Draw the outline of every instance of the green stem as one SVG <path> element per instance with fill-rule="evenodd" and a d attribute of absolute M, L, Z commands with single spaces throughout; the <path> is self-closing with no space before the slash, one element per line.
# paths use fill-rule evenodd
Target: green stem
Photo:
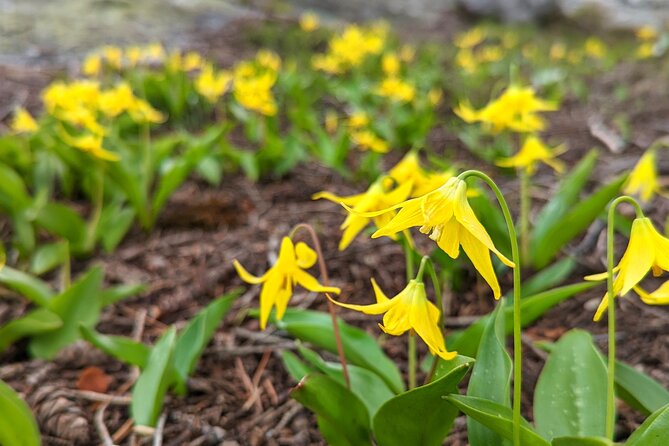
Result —
<path fill-rule="evenodd" d="M 416 353 L 416 337 L 415 333 L 412 328 L 409 333 L 408 342 L 408 386 L 409 390 L 410 390 L 416 387 L 416 370 L 417 366 Z"/>
<path fill-rule="evenodd" d="M 407 281 L 414 279 L 414 268 L 413 257 L 414 251 L 410 244 L 409 240 L 405 234 L 402 235 L 403 248 L 405 256 L 406 270 Z"/>
<path fill-rule="evenodd" d="M 607 378 L 607 401 L 606 424 L 606 438 L 613 439 L 615 427 L 615 372 L 616 350 L 615 322 L 615 306 L 613 286 L 614 250 L 615 224 L 615 210 L 620 203 L 626 202 L 634 206 L 638 218 L 644 215 L 638 203 L 632 198 L 628 196 L 621 196 L 612 201 L 609 207 L 607 225 L 607 287 L 608 309 L 608 355 Z"/>
<path fill-rule="evenodd" d="M 521 169 L 519 173 L 520 183 L 520 212 L 519 216 L 520 220 L 520 234 L 521 254 L 521 258 L 526 261 L 528 260 L 529 250 L 529 224 L 530 202 L 530 196 L 531 180 L 530 176 L 526 171 Z"/>
<path fill-rule="evenodd" d="M 104 200 L 104 175 L 103 171 L 104 167 L 101 163 L 96 163 L 96 180 L 95 189 L 92 196 L 93 206 L 92 212 L 88 224 L 85 245 L 84 247 L 86 252 L 90 252 L 94 249 L 95 245 L 97 231 L 101 216 Z"/>
<path fill-rule="evenodd" d="M 468 176 L 473 176 L 482 180 L 492 189 L 501 207 L 506 223 L 511 245 L 512 259 L 515 264 L 513 271 L 513 343 L 514 350 L 513 367 L 514 376 L 513 387 L 513 442 L 514 446 L 520 446 L 521 401 L 522 381 L 522 353 L 521 330 L 521 287 L 520 264 L 520 256 L 516 232 L 513 220 L 507 203 L 502 194 L 500 189 L 490 177 L 482 172 L 475 170 L 467 170 L 457 177 L 464 181 Z"/>
<path fill-rule="evenodd" d="M 438 327 L 443 336 L 444 326 L 444 317 L 443 297 L 439 279 L 434 268 L 434 264 L 428 256 L 428 260 L 429 272 L 435 293 L 435 297 L 436 305 L 439 310 L 439 314 Z M 428 375 L 425 380 L 425 384 L 431 382 L 440 359 L 436 356 L 433 356 L 433 362 Z"/>

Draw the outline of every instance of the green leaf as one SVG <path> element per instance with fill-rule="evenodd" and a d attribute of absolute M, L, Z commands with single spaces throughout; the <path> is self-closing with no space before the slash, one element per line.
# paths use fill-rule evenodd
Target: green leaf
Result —
<path fill-rule="evenodd" d="M 101 311 L 100 292 L 103 275 L 101 267 L 94 267 L 84 274 L 69 288 L 61 294 L 53 298 L 49 303 L 48 308 L 59 316 L 64 323 L 61 327 L 49 333 L 33 337 L 29 346 L 30 353 L 36 357 L 48 359 L 53 358 L 59 350 L 80 338 L 79 326 L 92 327 L 97 323 Z"/>
<path fill-rule="evenodd" d="M 466 374 L 470 367 L 470 363 L 461 363 L 439 379 L 396 396 L 385 403 L 378 411 L 373 420 L 373 430 L 378 446 L 404 446 L 408 445 L 437 446 L 442 444 L 444 439 L 450 430 L 453 422 L 458 413 L 457 409 L 443 399 L 444 395 L 457 391 L 458 384 Z"/>
<path fill-rule="evenodd" d="M 105 307 L 142 292 L 148 288 L 143 284 L 122 284 L 107 288 L 101 291 L 101 297 L 102 307 Z"/>
<path fill-rule="evenodd" d="M 467 390 L 467 395 L 486 399 L 510 408 L 510 388 L 512 365 L 511 359 L 505 347 L 505 331 L 504 316 L 500 302 L 490 317 L 483 333 L 477 356 Z M 467 429 L 469 442 L 473 446 L 501 445 L 505 442 L 498 434 L 469 417 L 467 423 Z"/>
<path fill-rule="evenodd" d="M 531 235 L 531 252 L 534 253 L 538 247 L 544 244 L 548 233 L 554 229 L 558 223 L 578 200 L 582 191 L 590 177 L 590 175 L 595 166 L 598 155 L 597 150 L 591 150 L 568 175 L 563 178 L 555 194 L 541 210 L 535 220 L 533 229 Z M 534 260 L 534 255 L 530 256 Z"/>
<path fill-rule="evenodd" d="M 614 443 L 610 440 L 606 438 L 602 437 L 585 437 L 566 436 L 562 437 L 557 437 L 552 440 L 551 446 L 614 446 Z"/>
<path fill-rule="evenodd" d="M 669 404 L 656 411 L 644 421 L 642 425 L 634 431 L 625 444 L 625 446 L 666 446 L 667 438 L 669 434 Z"/>
<path fill-rule="evenodd" d="M 140 375 L 132 391 L 131 414 L 137 426 L 143 426 L 154 427 L 162 410 L 165 395 L 173 375 L 172 372 L 173 356 L 176 340 L 176 329 L 172 326 L 158 341 L 150 353 L 146 366 Z"/>
<path fill-rule="evenodd" d="M 25 315 L 17 319 L 12 320 L 0 328 L 0 352 L 4 351 L 11 344 L 18 339 L 28 336 L 36 335 L 52 331 L 62 326 L 62 321 L 56 314 L 45 308 L 38 308 L 29 312 Z"/>
<path fill-rule="evenodd" d="M 443 397 L 468 416 L 472 418 L 496 432 L 506 439 L 511 440 L 513 436 L 512 410 L 505 406 L 480 398 L 454 394 Z M 535 432 L 527 421 L 521 418 L 520 434 L 521 446 L 548 446 L 551 444 Z"/>
<path fill-rule="evenodd" d="M 30 271 L 36 275 L 41 275 L 53 269 L 62 264 L 69 259 L 69 250 L 68 243 L 64 241 L 41 245 L 35 252 L 31 260 Z"/>
<path fill-rule="evenodd" d="M 347 369 L 350 381 L 350 389 L 365 405 L 370 416 L 370 422 L 383 403 L 387 401 L 395 395 L 388 387 L 386 383 L 375 373 L 367 369 L 350 364 L 347 364 Z M 342 369 L 341 364 L 324 361 L 317 353 L 303 346 L 299 346 L 299 351 L 304 358 L 319 371 L 335 379 L 342 384 L 346 384 Z"/>
<path fill-rule="evenodd" d="M 584 282 L 560 287 L 521 299 L 521 325 L 524 327 L 531 324 L 540 317 L 547 311 L 568 298 L 597 285 L 595 282 Z M 488 319 L 491 315 L 486 315 L 471 324 L 468 328 L 461 332 L 453 334 L 447 338 L 447 344 L 453 349 L 464 355 L 476 357 L 481 337 Z M 510 334 L 512 330 L 513 307 L 505 301 L 504 308 L 506 334 Z"/>
<path fill-rule="evenodd" d="M 47 284 L 39 279 L 5 265 L 0 271 L 0 283 L 17 292 L 39 306 L 47 307 L 54 294 Z"/>
<path fill-rule="evenodd" d="M 179 383 L 180 391 L 185 392 L 185 384 L 196 363 L 204 349 L 211 339 L 221 321 L 230 309 L 235 299 L 240 295 L 243 289 L 239 288 L 216 299 L 196 315 L 185 327 L 179 334 L 177 338 L 174 350 L 174 367 Z"/>
<path fill-rule="evenodd" d="M 533 295 L 545 291 L 562 284 L 568 279 L 578 263 L 573 257 L 565 257 L 542 269 L 522 283 L 522 297 Z M 509 295 L 513 294 L 510 291 Z"/>
<path fill-rule="evenodd" d="M 115 249 L 130 229 L 134 220 L 136 213 L 134 209 L 122 206 L 119 202 L 119 204 L 105 206 L 102 211 L 99 223 L 97 226 L 97 237 L 101 242 L 103 249 L 109 253 Z"/>
<path fill-rule="evenodd" d="M 541 244 L 536 243 L 532 256 L 535 268 L 541 268 L 548 264 L 554 256 L 574 238 L 582 232 L 602 213 L 609 202 L 616 197 L 622 185 L 626 179 L 626 175 L 622 175 L 571 207 L 564 217 L 556 221 L 553 226 L 547 232 L 546 237 L 542 239 Z"/>
<path fill-rule="evenodd" d="M 303 379 L 308 374 L 317 371 L 314 367 L 309 366 L 296 355 L 288 350 L 286 350 L 281 353 L 281 357 L 285 368 L 290 376 L 297 382 Z"/>
<path fill-rule="evenodd" d="M 372 337 L 362 330 L 351 326 L 338 319 L 338 324 L 346 358 L 351 363 L 368 369 L 381 376 L 395 394 L 404 391 L 404 385 L 399 371 L 394 362 L 390 360 Z M 288 308 L 282 320 L 275 323 L 278 327 L 285 330 L 293 336 L 301 340 L 334 353 L 337 352 L 331 316 L 326 313 L 307 310 L 300 310 Z"/>
<path fill-rule="evenodd" d="M 9 385 L 0 380 L 0 444 L 4 446 L 39 446 L 41 443 L 41 438 L 37 424 L 29 407 Z"/>
<path fill-rule="evenodd" d="M 66 205 L 51 202 L 44 205 L 39 211 L 36 218 L 37 224 L 52 234 L 65 238 L 70 242 L 72 249 L 76 251 L 77 247 L 82 244 L 87 232 L 86 224 L 80 215 Z"/>
<path fill-rule="evenodd" d="M 28 192 L 25 184 L 21 176 L 14 170 L 0 162 L 0 176 L 3 180 L 0 183 L 0 207 L 4 208 L 8 211 L 16 211 L 28 208 L 31 204 L 32 200 Z"/>
<path fill-rule="evenodd" d="M 136 366 L 141 369 L 145 368 L 151 349 L 142 343 L 126 337 L 120 336 L 105 335 L 85 326 L 81 326 L 80 329 L 83 339 L 89 342 L 96 347 L 124 363 Z"/>
<path fill-rule="evenodd" d="M 371 436 L 369 424 L 369 415 L 365 406 L 351 391 L 331 377 L 315 373 L 306 376 L 291 392 L 291 396 L 306 407 L 314 412 L 324 421 L 326 429 L 322 432 L 328 444 L 335 446 L 358 446 L 371 444 Z"/>
<path fill-rule="evenodd" d="M 669 391 L 662 385 L 646 374 L 620 361 L 616 361 L 615 370 L 616 395 L 627 403 L 632 407 L 647 415 L 649 415 L 669 403 Z"/>
<path fill-rule="evenodd" d="M 539 377 L 534 394 L 534 414 L 537 432 L 550 439 L 561 436 L 604 436 L 606 420 L 607 371 L 604 362 L 593 344 L 591 334 L 581 330 L 571 330 L 557 342 Z"/>

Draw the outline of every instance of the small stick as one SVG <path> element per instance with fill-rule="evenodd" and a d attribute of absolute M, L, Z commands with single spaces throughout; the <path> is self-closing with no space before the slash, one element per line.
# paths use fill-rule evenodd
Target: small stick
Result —
<path fill-rule="evenodd" d="M 104 446 L 115 446 L 114 442 L 110 436 L 109 432 L 104 422 L 104 412 L 107 405 L 103 403 L 98 409 L 95 414 L 94 419 L 95 426 L 97 431 L 101 438 Z"/>
<path fill-rule="evenodd" d="M 154 435 L 153 440 L 153 446 L 162 446 L 163 438 L 163 433 L 166 421 L 166 414 L 162 413 L 158 421 Z"/>

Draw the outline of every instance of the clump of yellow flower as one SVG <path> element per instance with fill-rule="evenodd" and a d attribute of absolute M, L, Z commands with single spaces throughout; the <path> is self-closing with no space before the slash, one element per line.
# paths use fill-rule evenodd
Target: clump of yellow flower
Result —
<path fill-rule="evenodd" d="M 369 55 L 377 55 L 382 52 L 385 42 L 387 34 L 387 27 L 382 24 L 367 27 L 363 27 L 356 25 L 349 25 L 343 30 L 341 34 L 333 36 L 328 44 L 328 49 L 326 53 L 315 55 L 312 59 L 312 64 L 315 69 L 324 71 L 333 74 L 340 74 L 360 65 Z"/>
<path fill-rule="evenodd" d="M 382 69 L 385 75 L 391 77 L 396 76 L 399 74 L 401 67 L 400 61 L 396 53 L 392 52 L 383 55 L 382 60 Z"/>
<path fill-rule="evenodd" d="M 320 22 L 318 15 L 312 12 L 306 12 L 301 15 L 299 20 L 299 24 L 302 30 L 306 32 L 312 32 L 319 28 Z"/>
<path fill-rule="evenodd" d="M 427 299 L 424 284 L 420 279 L 410 280 L 407 286 L 396 296 L 388 299 L 373 278 L 372 283 L 376 299 L 376 304 L 364 305 L 346 304 L 331 299 L 332 302 L 342 307 L 372 315 L 384 314 L 383 321 L 379 326 L 384 332 L 394 336 L 399 336 L 410 330 L 414 330 L 428 346 L 431 354 L 436 355 L 445 360 L 453 359 L 458 352 L 449 352 L 446 348 L 442 331 L 439 327 L 440 311 L 434 304 Z"/>
<path fill-rule="evenodd" d="M 661 188 L 658 179 L 656 160 L 656 151 L 651 148 L 644 153 L 635 166 L 629 175 L 623 188 L 625 194 L 637 196 L 643 202 L 648 202 L 653 198 L 656 193 L 661 192 Z"/>
<path fill-rule="evenodd" d="M 551 149 L 538 137 L 534 135 L 529 135 L 525 140 L 519 152 L 514 156 L 507 158 L 498 160 L 495 164 L 501 167 L 513 167 L 524 171 L 530 176 L 534 174 L 536 170 L 537 163 L 542 162 L 548 165 L 559 173 L 563 172 L 565 167 L 564 163 L 554 158 L 566 151 L 565 145 L 561 145 Z"/>
<path fill-rule="evenodd" d="M 206 64 L 204 67 L 195 79 L 195 88 L 198 93 L 206 98 L 209 102 L 214 103 L 227 91 L 231 84 L 233 77 L 230 72 L 223 70 L 217 72 L 211 64 Z"/>
<path fill-rule="evenodd" d="M 388 142 L 377 136 L 372 130 L 360 130 L 351 133 L 351 140 L 356 146 L 362 150 L 370 150 L 377 153 L 385 153 L 389 151 L 389 147 Z"/>
<path fill-rule="evenodd" d="M 557 109 L 556 104 L 538 98 L 532 87 L 522 87 L 515 85 L 511 85 L 497 98 L 480 110 L 474 110 L 468 102 L 461 102 L 454 112 L 467 123 L 481 122 L 485 128 L 494 133 L 507 130 L 522 133 L 531 133 L 543 130 L 545 126 L 544 120 L 537 114 L 538 112 L 553 111 Z"/>
<path fill-rule="evenodd" d="M 266 50 L 258 51 L 255 60 L 241 62 L 235 67 L 233 75 L 233 93 L 236 101 L 246 108 L 257 112 L 267 116 L 274 116 L 277 112 L 277 105 L 272 92 L 272 88 L 276 82 L 281 63 L 280 59 L 276 54 Z"/>
<path fill-rule="evenodd" d="M 597 59 L 601 59 L 605 55 L 606 49 L 605 44 L 599 38 L 595 37 L 589 37 L 585 42 L 584 49 L 586 54 L 591 57 Z"/>
<path fill-rule="evenodd" d="M 263 284 L 260 295 L 260 328 L 265 329 L 272 308 L 276 307 L 276 320 L 282 320 L 289 301 L 292 296 L 294 286 L 299 285 L 310 291 L 328 293 L 339 293 L 340 289 L 336 287 L 323 286 L 313 277 L 306 270 L 314 265 L 317 260 L 317 253 L 303 242 L 294 243 L 289 237 L 283 237 L 277 261 L 266 273 L 259 277 L 253 276 L 235 259 L 234 266 L 241 279 L 250 284 Z"/>
<path fill-rule="evenodd" d="M 107 161 L 117 161 L 121 158 L 117 154 L 110 151 L 103 147 L 103 136 L 89 133 L 78 136 L 72 136 L 64 130 L 60 130 L 60 134 L 64 142 L 72 147 L 84 152 L 89 153 L 96 158 Z"/>
<path fill-rule="evenodd" d="M 105 67 L 118 71 L 125 68 L 132 68 L 142 64 L 154 64 L 163 62 L 165 58 L 165 51 L 161 44 L 157 43 L 153 43 L 145 46 L 131 46 L 124 49 L 112 46 L 106 46 L 87 55 L 82 64 L 81 69 L 82 73 L 88 77 L 99 77 Z M 177 56 L 177 53 L 173 53 L 173 57 Z M 179 62 L 182 56 L 178 55 Z"/>
<path fill-rule="evenodd" d="M 645 217 L 638 217 L 633 222 L 628 245 L 619 263 L 613 270 L 615 277 L 613 284 L 613 290 L 614 296 L 624 296 L 632 289 L 652 270 L 654 276 L 660 276 L 663 271 L 669 271 L 669 240 L 658 232 L 649 218 Z M 609 304 L 609 296 L 606 292 L 593 318 L 596 322 L 600 319 Z M 607 273 L 586 276 L 585 280 L 603 280 L 607 278 Z"/>
<path fill-rule="evenodd" d="M 477 26 L 463 33 L 457 35 L 454 41 L 455 46 L 462 49 L 470 49 L 476 46 L 485 40 L 487 36 L 487 32 L 483 27 Z"/>
<path fill-rule="evenodd" d="M 13 132 L 18 133 L 32 133 L 38 130 L 39 126 L 35 120 L 29 112 L 25 108 L 21 107 L 17 107 L 14 112 L 13 118 L 10 124 L 10 128 Z"/>
<path fill-rule="evenodd" d="M 406 103 L 411 102 L 415 98 L 416 90 L 414 86 L 408 82 L 394 76 L 384 78 L 376 89 L 375 93 L 380 96 L 385 97 L 398 102 L 402 102 Z"/>

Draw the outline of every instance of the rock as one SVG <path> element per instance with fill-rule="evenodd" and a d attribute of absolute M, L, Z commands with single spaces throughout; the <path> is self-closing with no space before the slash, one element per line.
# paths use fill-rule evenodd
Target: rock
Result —
<path fill-rule="evenodd" d="M 556 11 L 556 0 L 459 0 L 460 6 L 470 13 L 478 15 L 491 16 L 498 18 L 505 21 L 515 22 L 520 21 L 530 21 L 550 15 Z"/>
<path fill-rule="evenodd" d="M 596 24 L 607 29 L 625 29 L 632 30 L 647 25 L 660 29 L 669 21 L 669 3 L 665 0 L 556 0 L 558 8 L 563 16 L 588 25 Z"/>

